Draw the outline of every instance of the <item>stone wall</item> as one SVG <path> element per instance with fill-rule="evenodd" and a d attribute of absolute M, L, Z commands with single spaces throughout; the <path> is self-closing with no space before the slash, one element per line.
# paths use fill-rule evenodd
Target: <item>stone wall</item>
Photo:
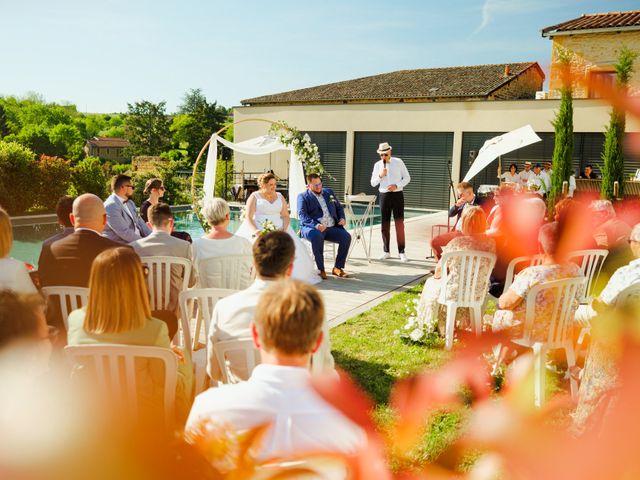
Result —
<path fill-rule="evenodd" d="M 508 84 L 502 87 L 488 97 L 492 100 L 508 100 L 535 99 L 536 91 L 542 90 L 544 79 L 544 75 L 536 68 L 530 68 Z"/>
<path fill-rule="evenodd" d="M 549 88 L 549 98 L 559 98 L 561 85 L 560 74 L 556 57 L 556 47 L 560 46 L 573 53 L 571 70 L 576 79 L 584 79 L 593 71 L 614 71 L 613 65 L 617 62 L 618 56 L 623 45 L 632 50 L 640 53 L 640 31 L 623 31 L 619 32 L 594 33 L 569 35 L 557 35 L 552 38 L 552 58 Z M 632 95 L 640 95 L 640 64 L 636 60 L 636 68 L 630 82 L 630 91 Z M 589 98 L 588 86 L 578 81 L 574 85 L 574 98 Z"/>

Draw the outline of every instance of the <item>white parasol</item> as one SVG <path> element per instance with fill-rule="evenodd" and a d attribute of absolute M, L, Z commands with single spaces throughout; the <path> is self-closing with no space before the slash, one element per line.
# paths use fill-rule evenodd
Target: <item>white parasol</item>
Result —
<path fill-rule="evenodd" d="M 502 155 L 531 144 L 541 141 L 541 139 L 529 124 L 502 135 L 494 137 L 486 141 L 480 150 L 474 162 L 465 176 L 463 181 L 467 182 L 475 176 L 497 158 Z"/>

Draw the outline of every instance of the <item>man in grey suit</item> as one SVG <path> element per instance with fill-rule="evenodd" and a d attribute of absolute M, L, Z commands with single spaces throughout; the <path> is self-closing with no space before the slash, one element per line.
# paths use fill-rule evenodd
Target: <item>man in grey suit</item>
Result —
<path fill-rule="evenodd" d="M 130 244 L 140 257 L 151 256 L 179 257 L 192 261 L 192 248 L 190 242 L 171 236 L 174 224 L 174 218 L 170 206 L 164 203 L 159 203 L 150 207 L 147 213 L 149 222 L 152 232 L 144 238 L 138 239 Z M 175 320 L 175 326 L 177 330 L 177 316 L 179 312 L 178 298 L 182 284 L 184 273 L 181 266 L 173 266 L 171 273 L 169 300 L 168 310 L 163 312 L 154 311 L 154 316 L 162 319 L 169 325 L 170 335 L 172 330 L 172 324 Z M 197 277 L 193 269 L 188 286 L 193 286 Z M 171 317 L 175 314 L 175 319 Z"/>
<path fill-rule="evenodd" d="M 139 239 L 145 237 L 151 233 L 150 229 L 138 215 L 135 204 L 132 199 L 134 190 L 134 186 L 130 176 L 120 174 L 114 177 L 111 184 L 112 193 L 104 203 L 107 215 L 107 223 L 104 230 L 103 235 L 108 238 L 118 242 L 127 244 Z"/>

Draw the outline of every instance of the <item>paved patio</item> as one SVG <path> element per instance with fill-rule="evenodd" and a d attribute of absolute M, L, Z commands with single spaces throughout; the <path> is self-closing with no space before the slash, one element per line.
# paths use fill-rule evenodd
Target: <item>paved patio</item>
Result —
<path fill-rule="evenodd" d="M 405 220 L 406 246 L 405 252 L 410 260 L 407 264 L 399 261 L 393 223 L 391 229 L 391 259 L 383 261 L 376 260 L 383 252 L 380 225 L 373 226 L 371 254 L 372 261 L 368 264 L 362 244 L 356 245 L 345 268 L 352 278 L 341 279 L 331 275 L 318 286 L 324 297 L 330 327 L 337 326 L 352 317 L 375 306 L 394 294 L 405 290 L 423 280 L 427 274 L 431 272 L 435 266 L 433 259 L 428 260 L 424 258 L 430 254 L 429 243 L 432 225 L 446 223 L 447 213 L 443 211 Z M 333 264 L 329 247 L 324 254 L 327 265 Z"/>

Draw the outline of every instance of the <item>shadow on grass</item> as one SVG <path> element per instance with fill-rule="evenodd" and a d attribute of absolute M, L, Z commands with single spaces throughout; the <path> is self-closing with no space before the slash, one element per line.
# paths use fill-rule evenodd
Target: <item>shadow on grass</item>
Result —
<path fill-rule="evenodd" d="M 383 364 L 365 361 L 347 355 L 340 351 L 332 351 L 333 356 L 337 365 L 348 373 L 361 388 L 367 392 L 377 404 L 387 404 L 389 400 L 390 391 L 396 379 L 388 372 L 390 365 L 386 363 Z"/>

